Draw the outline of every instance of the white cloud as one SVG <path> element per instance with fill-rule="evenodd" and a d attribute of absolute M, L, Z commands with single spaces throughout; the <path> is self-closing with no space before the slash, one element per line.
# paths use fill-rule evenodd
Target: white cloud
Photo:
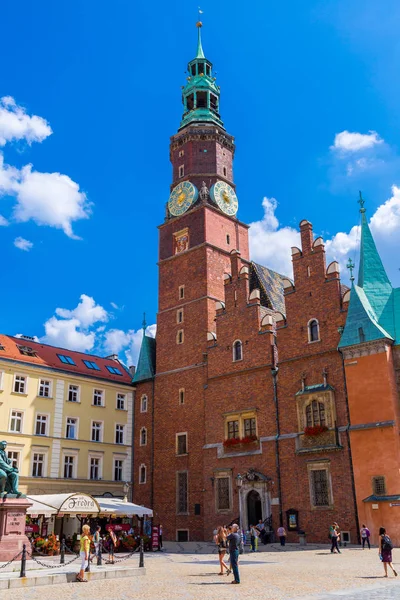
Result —
<path fill-rule="evenodd" d="M 107 353 L 120 355 L 124 352 L 126 363 L 129 365 L 137 365 L 141 345 L 143 337 L 143 329 L 125 331 L 118 329 L 112 329 L 106 332 L 104 346 Z M 154 338 L 156 334 L 156 325 L 154 324 L 146 327 L 146 334 Z"/>
<path fill-rule="evenodd" d="M 0 226 L 8 226 L 9 224 L 8 220 L 4 217 L 1 214 L 0 217 Z"/>
<path fill-rule="evenodd" d="M 77 319 L 79 322 L 81 327 L 87 328 L 97 322 L 104 322 L 108 321 L 108 315 L 105 309 L 100 305 L 96 304 L 93 298 L 83 293 L 80 297 L 80 301 L 76 308 L 72 310 L 61 308 L 56 308 L 55 313 L 64 319 Z"/>
<path fill-rule="evenodd" d="M 391 189 L 393 195 L 384 204 L 380 205 L 374 214 L 371 219 L 371 228 L 374 234 L 384 237 L 389 237 L 395 234 L 397 243 L 399 240 L 398 236 L 400 231 L 400 188 L 394 184 Z"/>
<path fill-rule="evenodd" d="M 282 274 L 291 276 L 292 271 L 291 254 L 291 246 L 299 246 L 300 242 L 300 237 L 299 233 L 296 229 L 287 226 L 281 227 L 275 214 L 278 204 L 276 198 L 270 198 L 264 197 L 262 204 L 264 211 L 264 215 L 262 220 L 251 223 L 249 232 L 250 250 L 252 260 L 260 263 Z"/>
<path fill-rule="evenodd" d="M 14 241 L 14 246 L 24 251 L 29 251 L 33 247 L 33 243 L 32 242 L 21 237 L 17 237 Z"/>
<path fill-rule="evenodd" d="M 331 146 L 331 150 L 343 152 L 358 152 L 383 143 L 384 141 L 375 131 L 371 131 L 367 134 L 363 134 L 356 132 L 350 132 L 346 130 L 336 134 L 335 137 L 333 146 Z"/>
<path fill-rule="evenodd" d="M 110 302 L 110 304 L 112 307 L 113 308 L 117 310 L 119 309 L 118 305 L 114 302 Z"/>
<path fill-rule="evenodd" d="M 0 146 L 4 146 L 7 142 L 25 140 L 29 145 L 33 142 L 41 142 L 52 134 L 52 129 L 46 120 L 36 115 L 28 116 L 24 108 L 16 104 L 15 99 L 9 96 L 0 98 Z"/>

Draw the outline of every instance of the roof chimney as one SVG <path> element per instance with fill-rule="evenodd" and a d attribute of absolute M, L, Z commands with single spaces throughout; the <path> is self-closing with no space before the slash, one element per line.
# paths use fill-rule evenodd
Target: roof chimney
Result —
<path fill-rule="evenodd" d="M 118 359 L 118 355 L 116 354 L 112 354 L 110 355 L 105 357 L 106 359 L 113 360 L 117 361 Z"/>

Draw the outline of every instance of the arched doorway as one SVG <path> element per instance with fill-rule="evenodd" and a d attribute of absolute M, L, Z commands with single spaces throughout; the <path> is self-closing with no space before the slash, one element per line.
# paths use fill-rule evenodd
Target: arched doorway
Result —
<path fill-rule="evenodd" d="M 256 525 L 262 517 L 262 511 L 261 498 L 259 493 L 255 490 L 251 490 L 247 496 L 247 506 L 248 526 L 252 525 Z"/>

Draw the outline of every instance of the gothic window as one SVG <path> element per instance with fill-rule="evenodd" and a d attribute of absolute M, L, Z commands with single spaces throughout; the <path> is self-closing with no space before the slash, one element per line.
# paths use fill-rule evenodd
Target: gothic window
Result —
<path fill-rule="evenodd" d="M 146 395 L 144 395 L 141 397 L 140 408 L 140 412 L 143 413 L 147 412 L 148 408 L 148 399 Z"/>
<path fill-rule="evenodd" d="M 235 439 L 240 437 L 239 432 L 239 420 L 233 420 L 227 422 L 227 435 L 228 439 Z"/>
<path fill-rule="evenodd" d="M 256 435 L 256 419 L 254 418 L 247 418 L 245 419 L 244 420 L 244 437 L 246 437 L 250 436 L 255 437 Z"/>
<path fill-rule="evenodd" d="M 229 511 L 231 507 L 230 506 L 230 477 L 216 477 L 216 505 L 217 511 Z"/>
<path fill-rule="evenodd" d="M 311 504 L 314 508 L 329 507 L 333 505 L 332 491 L 330 475 L 330 464 L 326 461 L 321 461 L 321 462 L 308 465 L 309 476 L 310 480 L 310 486 Z"/>
<path fill-rule="evenodd" d="M 233 347 L 233 361 L 239 361 L 243 359 L 242 342 L 239 340 L 238 340 L 234 342 Z"/>
<path fill-rule="evenodd" d="M 147 430 L 144 426 L 141 430 L 140 435 L 140 445 L 143 446 L 147 445 Z"/>
<path fill-rule="evenodd" d="M 325 406 L 323 402 L 320 402 L 316 400 L 311 401 L 306 407 L 306 427 L 312 427 L 318 425 L 325 426 L 327 425 L 326 420 Z"/>
<path fill-rule="evenodd" d="M 139 484 L 145 484 L 146 482 L 146 466 L 143 464 L 141 464 L 139 470 Z"/>
<path fill-rule="evenodd" d="M 182 471 L 177 473 L 177 514 L 187 514 L 188 510 L 188 471 Z"/>
<path fill-rule="evenodd" d="M 373 494 L 377 496 L 382 496 L 386 494 L 385 476 L 377 476 L 372 478 L 372 484 Z"/>
<path fill-rule="evenodd" d="M 317 319 L 313 319 L 309 321 L 308 326 L 309 342 L 312 342 L 319 341 L 319 325 Z"/>

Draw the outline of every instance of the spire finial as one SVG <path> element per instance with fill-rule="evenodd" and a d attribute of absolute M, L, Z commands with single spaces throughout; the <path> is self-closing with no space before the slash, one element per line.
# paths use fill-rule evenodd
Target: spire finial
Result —
<path fill-rule="evenodd" d="M 365 207 L 364 209 L 365 201 L 362 196 L 362 192 L 360 190 L 359 192 L 359 198 L 358 202 L 360 205 L 360 213 L 365 213 L 366 211 Z"/>
<path fill-rule="evenodd" d="M 203 12 L 198 6 L 199 19 L 196 24 L 196 26 L 198 29 L 198 40 L 197 53 L 196 58 L 201 58 L 201 59 L 205 58 L 205 57 L 202 46 L 201 35 L 202 22 L 200 19 L 200 15 L 204 13 Z"/>
<path fill-rule="evenodd" d="M 146 328 L 147 328 L 146 318 L 146 314 L 144 311 L 143 316 L 143 320 L 142 325 L 143 331 L 143 335 L 145 335 Z"/>
<path fill-rule="evenodd" d="M 354 271 L 355 265 L 351 258 L 350 257 L 346 266 L 349 269 L 350 273 L 350 280 L 352 283 L 353 285 L 354 280 L 353 269 Z"/>

